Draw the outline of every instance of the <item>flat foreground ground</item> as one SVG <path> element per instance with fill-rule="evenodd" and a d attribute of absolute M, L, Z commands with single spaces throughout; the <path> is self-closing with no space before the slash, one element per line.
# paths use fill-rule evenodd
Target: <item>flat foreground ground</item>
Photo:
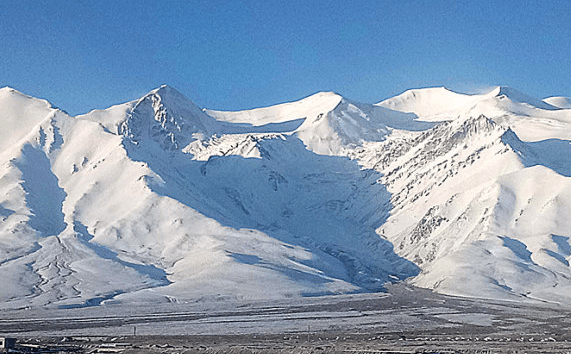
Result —
<path fill-rule="evenodd" d="M 147 306 L 107 305 L 83 309 L 3 310 L 0 322 L 0 335 L 18 338 L 18 347 L 21 352 L 74 352 L 85 353 L 108 352 L 137 353 L 477 353 L 571 353 L 571 314 L 568 307 L 554 304 L 530 304 L 468 299 L 438 295 L 426 290 L 397 285 L 390 287 L 387 294 L 364 294 L 296 299 L 274 302 L 199 301 L 192 304 L 173 304 L 151 308 Z"/>

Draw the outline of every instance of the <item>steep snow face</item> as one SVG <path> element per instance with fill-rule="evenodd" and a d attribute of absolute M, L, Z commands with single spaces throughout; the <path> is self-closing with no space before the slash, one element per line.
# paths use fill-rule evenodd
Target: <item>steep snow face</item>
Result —
<path fill-rule="evenodd" d="M 161 148 L 174 151 L 181 149 L 200 136 L 210 136 L 217 132 L 217 121 L 205 113 L 197 106 L 174 89 L 167 86 L 163 86 L 150 92 L 136 103 L 121 127 L 120 132 L 136 143 L 145 143 L 153 141 L 158 144 Z"/>
<path fill-rule="evenodd" d="M 455 208 L 466 208 L 473 204 L 472 197 L 457 198 L 469 188 L 484 188 L 492 178 L 518 169 L 522 166 L 519 160 L 502 142 L 501 138 L 506 129 L 483 116 L 462 121 L 456 121 L 441 125 L 418 136 L 398 141 L 388 142 L 376 148 L 386 153 L 368 156 L 369 152 L 365 149 L 355 157 L 364 160 L 365 165 L 384 172 L 383 181 L 392 195 L 391 201 L 394 206 L 388 221 L 378 231 L 394 243 L 398 252 L 419 265 L 434 261 L 443 255 L 454 250 L 455 246 L 463 244 L 469 236 L 473 228 L 481 228 L 481 223 L 465 224 L 456 219 L 461 216 L 443 213 L 447 206 L 453 203 Z M 430 237 L 449 227 L 457 230 L 455 237 Z M 472 237 L 481 237 L 481 230 L 477 230 Z M 466 195 L 471 196 L 480 192 L 473 190 Z M 458 230 L 462 230 L 462 236 L 458 235 Z"/>
<path fill-rule="evenodd" d="M 438 126 L 417 136 L 406 136 L 378 144 L 367 145 L 356 151 L 354 157 L 361 160 L 363 164 L 384 173 L 382 180 L 392 195 L 391 202 L 394 206 L 386 223 L 377 231 L 393 243 L 397 252 L 422 268 L 421 274 L 410 280 L 413 284 L 451 294 L 490 298 L 539 299 L 568 302 L 571 271 L 569 265 L 567 222 L 560 219 L 569 211 L 570 196 L 568 191 L 570 159 L 566 153 L 570 142 L 553 139 L 537 142 L 523 142 L 508 126 L 498 124 L 483 115 L 477 118 L 460 119 Z"/>
<path fill-rule="evenodd" d="M 471 204 L 471 209 L 486 207 L 487 212 L 482 215 L 485 231 L 477 241 L 463 244 L 456 253 L 448 254 L 424 268 L 423 275 L 412 281 L 421 286 L 430 287 L 442 292 L 464 295 L 497 298 L 539 299 L 565 303 L 569 301 L 571 285 L 569 281 L 570 270 L 569 265 L 570 254 L 568 213 L 571 209 L 569 194 L 569 177 L 564 177 L 542 166 L 535 166 L 503 176 L 483 191 L 486 199 L 480 198 Z M 464 286 L 458 286 L 458 282 L 464 282 Z"/>

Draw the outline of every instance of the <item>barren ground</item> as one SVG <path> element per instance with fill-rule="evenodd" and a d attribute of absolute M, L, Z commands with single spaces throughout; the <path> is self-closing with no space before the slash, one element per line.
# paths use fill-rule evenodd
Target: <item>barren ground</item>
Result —
<path fill-rule="evenodd" d="M 400 285 L 390 286 L 388 294 L 364 294 L 296 299 L 278 302 L 254 303 L 210 299 L 190 304 L 172 304 L 151 308 L 144 306 L 106 305 L 91 308 L 58 310 L 25 310 L 3 311 L 3 317 L 0 321 L 0 334 L 17 338 L 20 350 L 40 352 L 69 352 L 176 353 L 463 353 L 571 353 L 571 313 L 568 307 L 542 303 L 528 304 L 468 299 L 438 295 L 426 290 Z"/>

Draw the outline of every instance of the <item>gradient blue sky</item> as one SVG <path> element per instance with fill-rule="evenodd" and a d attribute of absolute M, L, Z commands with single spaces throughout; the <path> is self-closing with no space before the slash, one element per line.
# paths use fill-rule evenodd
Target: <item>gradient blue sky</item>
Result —
<path fill-rule="evenodd" d="M 539 98 L 555 95 L 571 96 L 571 1 L 372 1 L 368 0 L 354 1 L 266 1 L 161 1 L 1 0 L 0 5 L 0 86 L 10 86 L 30 95 L 44 98 L 73 115 L 135 99 L 163 83 L 173 86 L 202 107 L 229 110 L 247 109 L 300 99 L 318 91 L 334 91 L 354 100 L 373 103 L 400 93 L 406 89 L 431 86 L 444 86 L 459 91 L 472 92 L 496 85 L 507 85 Z"/>

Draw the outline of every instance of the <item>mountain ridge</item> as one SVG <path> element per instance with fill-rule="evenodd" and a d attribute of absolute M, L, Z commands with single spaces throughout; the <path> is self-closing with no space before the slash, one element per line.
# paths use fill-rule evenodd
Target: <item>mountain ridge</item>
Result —
<path fill-rule="evenodd" d="M 180 302 L 222 298 L 261 299 L 381 291 L 386 282 L 403 281 L 449 294 L 526 301 L 567 301 L 571 282 L 568 224 L 561 219 L 571 207 L 571 162 L 569 158 L 571 110 L 558 108 L 502 86 L 482 95 L 464 95 L 441 88 L 413 90 L 375 105 L 352 101 L 332 92 L 318 93 L 296 102 L 241 112 L 212 111 L 198 107 L 174 88 L 164 85 L 136 100 L 73 118 L 44 100 L 33 99 L 8 88 L 0 88 L 0 122 L 7 128 L 0 156 L 0 272 L 13 286 L 0 291 L 0 308 L 15 308 L 29 306 L 83 307 L 125 302 Z"/>

